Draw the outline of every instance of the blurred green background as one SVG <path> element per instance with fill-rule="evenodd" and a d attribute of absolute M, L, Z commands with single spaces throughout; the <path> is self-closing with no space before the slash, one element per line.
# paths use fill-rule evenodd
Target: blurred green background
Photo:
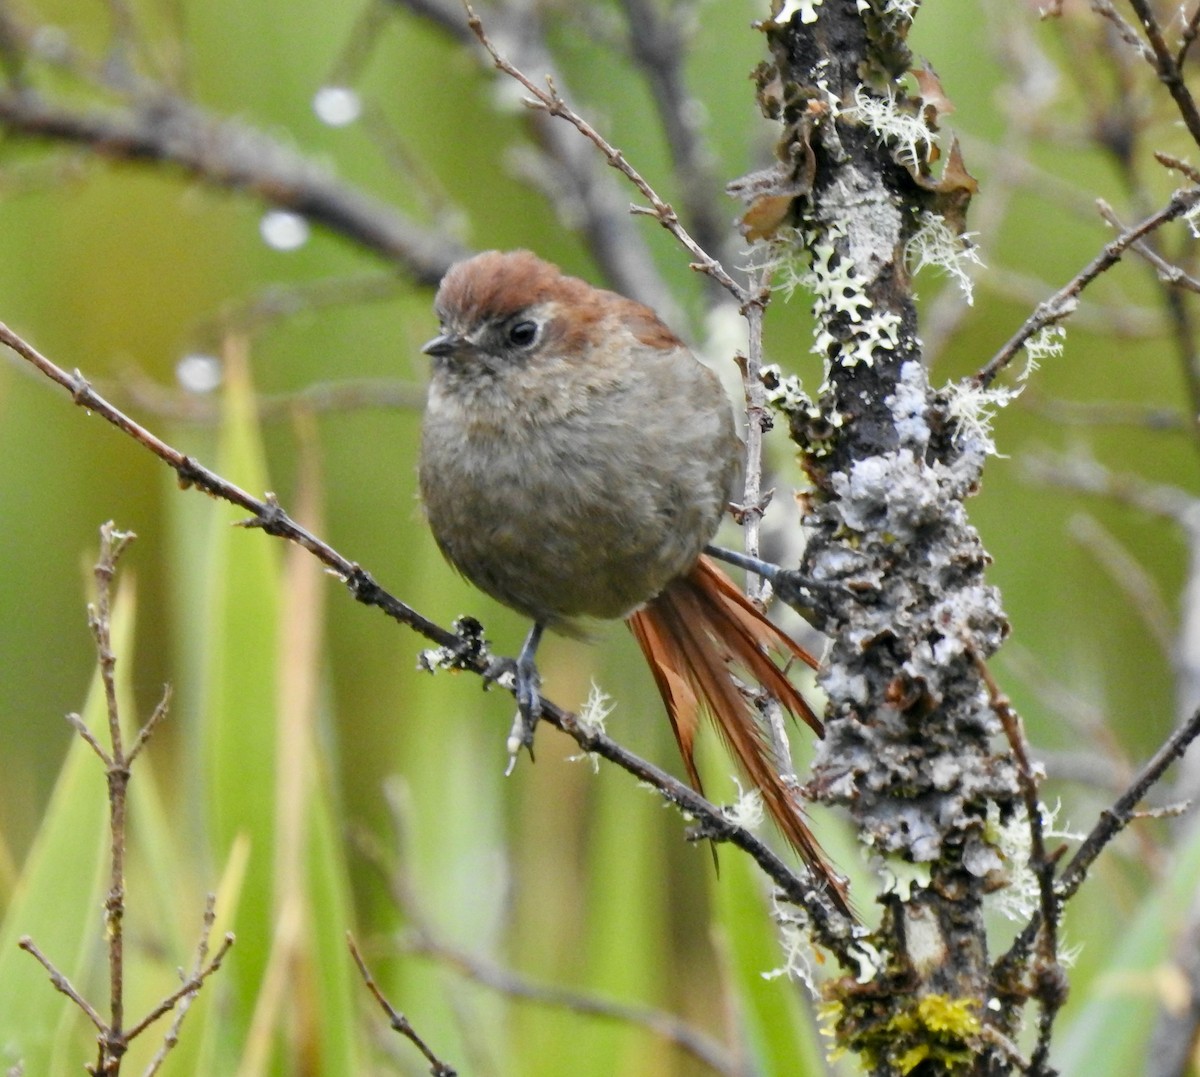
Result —
<path fill-rule="evenodd" d="M 700 1064 L 638 1026 L 519 1001 L 396 945 L 413 923 L 375 861 L 395 866 L 450 945 L 537 980 L 674 1011 L 753 1057 L 764 1073 L 797 1072 L 795 1058 L 819 1059 L 801 988 L 759 976 L 781 962 L 758 883 L 727 853 L 715 878 L 706 852 L 682 842 L 680 820 L 622 774 L 571 760 L 573 744 L 543 729 L 536 762 L 502 778 L 511 701 L 466 677 L 417 673 L 420 639 L 352 601 L 336 581 L 259 532 L 230 528 L 238 513 L 179 487 L 148 454 L 6 355 L 0 366 L 0 897 L 6 944 L 25 932 L 63 947 L 53 955 L 103 998 L 98 881 L 104 805 L 97 765 L 65 786 L 72 735 L 61 715 L 84 707 L 95 664 L 84 613 L 100 523 L 108 519 L 139 534 L 121 576 L 130 639 L 120 656 L 130 713 L 147 716 L 167 681 L 175 687 L 172 713 L 135 775 L 130 979 L 146 1005 L 173 986 L 173 969 L 190 963 L 206 891 L 219 891 L 219 927 L 233 925 L 239 940 L 164 1073 L 421 1072 L 415 1052 L 381 1027 L 341 942 L 353 928 L 384 988 L 440 1054 L 472 1073 L 692 1074 Z M 289 393 L 355 379 L 388 379 L 418 396 L 426 372 L 418 347 L 434 330 L 430 289 L 411 285 L 373 254 L 319 228 L 295 251 L 263 242 L 264 203 L 154 166 L 104 165 L 77 151 L 7 136 L 0 150 L 0 318 L 65 368 L 78 368 L 151 429 L 256 494 L 266 490 L 399 597 L 440 622 L 477 614 L 501 653 L 515 652 L 526 626 L 460 581 L 439 559 L 414 496 L 419 409 L 387 403 L 320 412 Z M 1030 456 L 1074 452 L 1152 483 L 1195 486 L 1196 450 L 1189 430 L 1074 422 L 1062 402 L 1120 402 L 1187 413 L 1182 374 L 1149 270 L 1130 262 L 1096 285 L 1061 358 L 1049 360 L 995 425 L 999 451 L 971 508 L 1015 629 L 995 667 L 1055 774 L 1120 775 L 1150 753 L 1174 725 L 1178 694 L 1170 654 L 1189 554 L 1177 528 L 1114 499 L 1076 494 L 1030 478 Z M 186 63 L 188 93 L 208 110 L 262 129 L 472 248 L 525 246 L 595 279 L 584 243 L 512 169 L 524 119 L 486 64 L 401 6 L 212 0 L 137 6 L 151 65 Z M 1149 149 L 1186 151 L 1151 83 L 1079 85 L 1068 58 L 1100 32 L 1087 14 L 1039 26 L 1030 7 L 983 0 L 927 0 L 910 42 L 936 69 L 957 110 L 947 120 L 982 188 L 970 216 L 986 262 L 968 311 L 936 276 L 919 279 L 940 382 L 972 372 L 1111 235 L 1091 206 L 1101 196 L 1128 222 L 1159 203 L 1172 182 L 1150 168 Z M 1124 998 L 1135 1053 L 1160 995 L 1153 974 L 1123 973 L 1115 943 L 1173 865 L 1164 850 L 1181 835 L 1152 823 L 1108 854 L 1067 919 L 1068 942 L 1084 946 L 1065 1026 L 1083 1029 L 1101 999 Z M 552 45 L 575 102 L 670 199 L 677 191 L 645 87 L 619 47 L 620 5 L 543 5 Z M 759 3 L 683 4 L 692 37 L 686 72 L 724 181 L 766 163 L 776 131 L 756 110 L 748 73 L 763 56 Z M 638 752 L 674 767 L 672 738 L 632 642 L 615 626 L 590 645 L 551 639 L 541 655 L 549 696 L 578 707 L 594 679 L 617 703 L 608 729 Z M 26 1059 L 26 1074 L 78 1072 L 90 1041 L 32 960 L 10 949 L 0 955 L 0 997 L 31 1008 L 0 1010 L 0 1064 Z M 45 35 L 103 59 L 119 3 L 35 0 L 18 10 Z M 767 356 L 817 383 L 805 303 L 802 296 L 769 309 Z M 703 344 L 705 296 L 670 237 L 646 220 L 646 241 L 691 323 L 676 327 Z M 1138 104 L 1137 185 L 1097 143 L 1098 117 L 1132 93 Z M 231 330 L 248 304 L 331 279 L 346 282 L 346 297 Z M 1074 829 L 1086 829 L 1113 789 L 1092 781 L 1053 780 L 1046 790 Z M 314 93 L 348 75 L 371 120 L 333 128 L 313 115 Z M 777 494 L 768 536 L 794 528 L 789 492 L 803 483 L 781 431 L 769 447 Z M 175 386 L 179 361 L 192 354 L 219 358 L 223 388 L 196 399 Z M 115 103 L 40 64 L 33 84 L 78 103 Z M 844 866 L 862 859 L 826 812 L 816 812 L 821 837 Z M 1159 953 L 1176 921 L 1159 913 L 1155 936 L 1134 957 Z M 30 888 L 36 855 L 61 909 Z M 251 393 L 284 398 L 257 422 Z M 1134 558 L 1143 576 L 1105 560 L 1114 548 Z M 729 766 L 713 753 L 714 796 Z"/>

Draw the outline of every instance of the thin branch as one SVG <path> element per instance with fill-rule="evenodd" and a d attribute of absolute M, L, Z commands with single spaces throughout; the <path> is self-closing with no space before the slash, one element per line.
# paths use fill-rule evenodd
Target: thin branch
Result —
<path fill-rule="evenodd" d="M 529 116 L 536 163 L 534 169 L 521 169 L 525 179 L 541 190 L 561 218 L 582 235 L 590 253 L 610 286 L 651 306 L 671 324 L 679 320 L 674 298 L 657 270 L 640 229 L 630 221 L 628 204 L 593 152 L 551 116 L 539 111 Z M 480 9 L 481 15 L 513 52 L 514 66 L 546 73 L 560 88 L 566 85 L 556 68 L 547 41 L 543 5 L 506 4 Z M 478 41 L 463 15 L 463 5 L 452 0 L 387 0 L 394 7 L 409 9 L 464 46 Z"/>
<path fill-rule="evenodd" d="M 757 558 L 760 553 L 759 539 L 762 518 L 771 496 L 762 492 L 763 438 L 772 423 L 772 415 L 766 404 L 766 391 L 762 380 L 763 350 L 763 319 L 770 293 L 764 274 L 753 282 L 755 296 L 744 304 L 741 312 L 748 325 L 748 352 L 739 363 L 743 386 L 746 416 L 746 440 L 742 503 L 736 507 L 737 518 L 744 528 L 743 542 L 746 553 Z M 750 587 L 751 596 L 763 602 L 768 601 L 767 580 Z"/>
<path fill-rule="evenodd" d="M 313 382 L 293 392 L 265 393 L 256 396 L 253 407 L 256 420 L 265 423 L 291 420 L 298 411 L 318 415 L 381 410 L 419 411 L 424 402 L 425 389 L 417 384 L 393 378 L 360 378 L 333 382 Z M 170 389 L 139 372 L 132 372 L 111 383 L 98 384 L 99 391 L 116 401 L 127 401 L 157 417 L 179 422 L 208 426 L 216 425 L 222 417 L 219 399 L 209 394 Z"/>
<path fill-rule="evenodd" d="M 86 724 L 79 714 L 72 712 L 66 715 L 66 719 L 72 726 L 76 732 L 95 753 L 107 769 L 112 766 L 112 760 L 109 754 Z"/>
<path fill-rule="evenodd" d="M 1175 64 L 1182 71 L 1189 50 L 1200 32 L 1200 4 L 1195 9 L 1185 25 L 1180 37 L 1179 48 L 1175 56 Z"/>
<path fill-rule="evenodd" d="M 1128 0 L 1143 28 L 1153 54 L 1153 64 L 1160 80 L 1166 87 L 1177 107 L 1181 118 L 1194 142 L 1200 145 L 1200 110 L 1188 87 L 1181 67 L 1165 39 L 1155 13 L 1148 0 Z"/>
<path fill-rule="evenodd" d="M 18 943 L 19 948 L 30 954 L 41 964 L 48 974 L 54 988 L 69 998 L 87 1017 L 102 1035 L 106 1032 L 107 1026 L 104 1020 L 85 998 L 76 990 L 69 980 L 40 950 L 30 936 L 23 936 Z"/>
<path fill-rule="evenodd" d="M 491 57 L 496 67 L 511 77 L 527 90 L 531 97 L 526 103 L 531 107 L 545 111 L 548 115 L 561 118 L 573 126 L 603 154 L 609 165 L 624 174 L 650 205 L 649 213 L 685 247 L 693 258 L 692 268 L 713 278 L 733 296 L 740 306 L 753 298 L 729 275 L 721 264 L 696 242 L 681 223 L 674 209 L 661 198 L 645 178 L 626 160 L 625 156 L 567 104 L 559 94 L 552 80 L 548 79 L 546 88 L 542 88 L 503 56 L 487 35 L 482 22 L 470 3 L 465 3 L 469 27 Z"/>
<path fill-rule="evenodd" d="M 247 510 L 252 516 L 241 523 L 303 547 L 339 577 L 357 601 L 376 608 L 438 645 L 429 662 L 493 677 L 500 666 L 488 653 L 479 623 L 463 620 L 457 633 L 445 629 L 381 588 L 367 571 L 291 519 L 271 493 L 259 500 L 178 450 L 120 411 L 95 391 L 79 371 L 69 374 L 0 322 L 0 341 L 70 393 L 75 403 L 109 422 L 175 470 L 183 487 L 194 486 L 212 496 Z M 705 838 L 731 843 L 750 855 L 780 890 L 784 899 L 809 911 L 815 938 L 850 968 L 857 967 L 850 955 L 856 945 L 845 919 L 831 910 L 812 881 L 795 873 L 756 835 L 730 821 L 724 812 L 686 784 L 597 731 L 580 723 L 576 716 L 545 699 L 541 718 L 570 736 L 585 751 L 601 756 L 657 789 L 666 800 L 697 820 Z"/>
<path fill-rule="evenodd" d="M 1182 756 L 1190 745 L 1200 734 L 1200 708 L 1167 739 L 1131 784 L 1125 794 L 1110 808 L 1106 809 L 1065 868 L 1056 887 L 1060 901 L 1065 904 L 1077 891 L 1091 866 L 1105 848 L 1137 815 L 1137 806 L 1160 779 L 1171 763 Z"/>
<path fill-rule="evenodd" d="M 1115 472 L 1087 456 L 1073 455 L 1057 457 L 1033 456 L 1028 459 L 1025 466 L 1028 473 L 1040 482 L 1079 492 L 1103 496 L 1176 524 L 1190 534 L 1200 528 L 1200 522 L 1197 518 L 1197 499 L 1185 489 L 1169 484 L 1148 482 L 1144 476 L 1130 472 Z"/>
<path fill-rule="evenodd" d="M 172 695 L 172 689 L 169 684 L 164 686 L 162 695 L 151 716 L 143 725 L 136 735 L 134 743 L 127 756 L 126 761 L 128 765 L 132 764 L 143 749 L 149 738 L 158 725 L 167 716 Z"/>
<path fill-rule="evenodd" d="M 395 1009 L 383 993 L 372 976 L 352 936 L 347 932 L 347 944 L 365 985 L 377 1001 L 389 1020 L 390 1027 L 410 1040 L 421 1052 L 429 1062 L 431 1077 L 456 1077 L 457 1071 L 439 1059 L 416 1031 L 409 1020 Z"/>
<path fill-rule="evenodd" d="M 739 1071 L 728 1049 L 676 1015 L 647 1006 L 625 1004 L 583 992 L 538 983 L 514 971 L 465 952 L 443 939 L 404 871 L 391 863 L 376 841 L 362 837 L 365 854 L 383 878 L 400 913 L 410 928 L 401 941 L 405 951 L 424 956 L 479 984 L 507 996 L 573 1012 L 636 1025 L 656 1035 L 716 1073 L 731 1077 Z M 409 828 L 403 801 L 392 784 L 384 794 L 400 848 L 406 847 Z"/>
<path fill-rule="evenodd" d="M 628 49 L 644 77 L 659 116 L 660 123 L 680 188 L 682 205 L 700 246 L 707 250 L 720 251 L 726 260 L 733 256 L 731 233 L 726 217 L 714 200 L 713 194 L 721 189 L 712 172 L 713 152 L 705 143 L 697 118 L 699 114 L 698 103 L 688 92 L 684 75 L 685 45 L 682 14 L 678 7 L 663 14 L 654 0 L 620 0 L 628 25 Z"/>
<path fill-rule="evenodd" d="M 1066 998 L 1064 975 L 1058 960 L 1058 920 L 1061 906 L 1054 885 L 1056 857 L 1047 855 L 1044 836 L 1043 816 L 1037 778 L 1030 757 L 1022 722 L 1008 698 L 999 688 L 985 662 L 977 657 L 976 666 L 988 692 L 991 708 L 1000 720 L 1017 766 L 1018 778 L 1025 807 L 1031 842 L 1029 863 L 1038 883 L 1042 929 L 1038 935 L 1038 965 L 1035 975 L 1035 993 L 1040 1005 L 1037 1041 L 1027 1073 L 1043 1073 L 1048 1059 L 1054 1021 Z"/>
<path fill-rule="evenodd" d="M 1174 761 L 1181 757 L 1200 733 L 1200 708 L 1190 718 L 1172 733 L 1112 806 L 1105 809 L 1058 879 L 1055 890 L 1059 905 L 1065 905 L 1079 889 L 1092 865 L 1103 851 L 1137 815 L 1137 807 Z M 1041 930 L 1042 914 L 1036 912 L 1004 956 L 995 964 L 996 971 L 1010 969 L 1018 966 Z"/>
<path fill-rule="evenodd" d="M 199 991 L 205 981 L 219 970 L 227 953 L 236 941 L 234 934 L 230 932 L 223 936 L 221 944 L 208 964 L 192 975 L 175 991 L 165 997 L 136 1024 L 127 1032 L 127 1039 L 131 1040 L 142 1033 L 154 1023 L 177 1006 L 180 1002 L 193 996 Z"/>
<path fill-rule="evenodd" d="M 182 100 L 165 94 L 125 109 L 77 109 L 52 103 L 30 91 L 0 90 L 0 124 L 12 134 L 85 146 L 94 154 L 115 160 L 176 165 L 189 175 L 212 186 L 253 192 L 271 205 L 292 211 L 320 224 L 403 267 L 414 282 L 434 285 L 453 262 L 464 256 L 465 250 L 441 232 L 424 228 L 381 201 L 344 184 L 319 165 L 270 135 L 237 121 L 218 118 Z"/>
<path fill-rule="evenodd" d="M 1164 225 L 1184 215 L 1200 202 L 1200 187 L 1176 191 L 1165 207 L 1110 241 L 1096 257 L 1054 295 L 1042 302 L 1019 329 L 974 377 L 974 382 L 981 387 L 987 387 L 998 374 L 1016 355 L 1025 343 L 1038 332 L 1065 319 L 1076 309 L 1080 293 L 1097 278 L 1121 260 L 1125 253 L 1140 240 Z"/>
<path fill-rule="evenodd" d="M 675 1015 L 652 1007 L 625 1003 L 556 986 L 536 983 L 527 978 L 447 944 L 423 930 L 408 933 L 403 941 L 406 951 L 429 958 L 474 982 L 506 996 L 579 1014 L 636 1025 L 671 1044 L 714 1073 L 732 1076 L 737 1070 L 730 1054 L 718 1043 Z"/>
<path fill-rule="evenodd" d="M 99 1073 L 119 1073 L 121 1060 L 129 1041 L 124 1028 L 124 921 L 126 898 L 125 864 L 127 795 L 130 776 L 130 761 L 125 754 L 115 676 L 116 660 L 111 641 L 111 591 L 119 559 L 135 537 L 132 532 L 118 531 L 110 520 L 100 528 L 100 554 L 94 568 L 97 592 L 96 604 L 89 608 L 89 619 L 95 643 L 101 680 L 104 690 L 109 732 L 110 754 L 106 775 L 108 790 L 110 842 L 110 882 L 104 905 L 109 968 L 110 1012 L 108 1025 L 100 1041 Z"/>
<path fill-rule="evenodd" d="M 1124 425 L 1139 428 L 1147 432 L 1188 433 L 1188 422 L 1180 409 L 1137 402 L 1092 400 L 1080 401 L 1046 397 L 1029 387 L 1021 396 L 1021 406 L 1058 425 L 1087 426 L 1103 426 Z"/>
<path fill-rule="evenodd" d="M 1181 267 L 1168 261 L 1158 253 L 1145 241 L 1140 241 L 1132 245 L 1132 249 L 1148 263 L 1155 270 L 1159 281 L 1164 284 L 1183 288 L 1189 291 L 1200 293 L 1200 280 L 1188 273 Z M 1097 204 L 1100 215 L 1111 225 L 1120 232 L 1127 230 L 1110 205 L 1102 199 L 1098 199 Z"/>
<path fill-rule="evenodd" d="M 1114 588 L 1125 596 L 1137 613 L 1142 623 L 1156 643 L 1165 659 L 1171 660 L 1176 644 L 1173 613 L 1163 595 L 1161 589 L 1146 566 L 1114 535 L 1091 514 L 1078 513 L 1068 521 L 1068 533 L 1093 556 Z"/>
<path fill-rule="evenodd" d="M 191 1006 L 202 985 L 202 973 L 206 967 L 210 937 L 216 918 L 215 895 L 209 894 L 206 900 L 201 933 L 196 949 L 196 956 L 190 981 L 195 988 L 178 999 L 174 1019 L 165 1033 L 161 1044 L 145 1070 L 143 1077 L 153 1077 L 158 1072 L 169 1053 L 177 1044 L 183 1023 Z M 225 940 L 227 945 L 232 944 L 233 936 L 227 933 Z"/>

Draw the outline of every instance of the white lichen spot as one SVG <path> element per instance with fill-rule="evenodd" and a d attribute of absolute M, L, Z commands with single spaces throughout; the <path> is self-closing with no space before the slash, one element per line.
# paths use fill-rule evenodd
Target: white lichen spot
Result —
<path fill-rule="evenodd" d="M 764 807 L 761 793 L 755 788 L 744 788 L 735 775 L 732 779 L 738 790 L 738 798 L 731 804 L 723 807 L 722 813 L 729 822 L 738 827 L 753 832 L 762 825 L 764 818 Z"/>
<path fill-rule="evenodd" d="M 809 923 L 807 915 L 800 906 L 782 905 L 777 893 L 772 893 L 772 915 L 779 928 L 780 943 L 783 953 L 783 964 L 773 969 L 762 973 L 763 979 L 770 980 L 784 977 L 804 985 L 815 999 L 819 994 L 813 960 L 814 947 L 809 933 Z"/>
<path fill-rule="evenodd" d="M 614 701 L 592 680 L 587 699 L 578 712 L 577 720 L 580 727 L 590 735 L 603 735 L 605 731 L 605 723 L 615 706 Z M 599 773 L 600 757 L 591 752 L 581 752 L 568 757 L 569 761 L 586 761 L 590 763 L 594 773 Z"/>
<path fill-rule="evenodd" d="M 773 21 L 781 25 L 790 22 L 795 15 L 799 14 L 801 23 L 808 24 L 816 22 L 819 16 L 816 9 L 821 6 L 824 0 L 785 0 L 778 14 L 774 16 Z"/>
<path fill-rule="evenodd" d="M 1200 200 L 1197 200 L 1184 214 L 1183 218 L 1195 238 L 1200 238 Z"/>
<path fill-rule="evenodd" d="M 894 893 L 903 904 L 910 900 L 913 887 L 926 888 L 929 884 L 931 875 L 929 863 L 914 863 L 895 857 L 882 861 L 881 872 L 886 892 Z"/>
<path fill-rule="evenodd" d="M 922 452 L 929 442 L 930 432 L 926 418 L 928 381 L 923 364 L 910 360 L 902 365 L 895 389 L 886 402 L 892 413 L 899 443 L 903 446 Z"/>
<path fill-rule="evenodd" d="M 1019 379 L 1022 383 L 1027 380 L 1030 374 L 1038 369 L 1040 362 L 1048 358 L 1057 358 L 1061 356 L 1065 348 L 1066 328 L 1060 325 L 1051 325 L 1042 328 L 1024 343 L 1024 348 L 1028 361 L 1026 368 L 1022 372 Z"/>
<path fill-rule="evenodd" d="M 765 399 L 767 404 L 787 414 L 791 414 L 811 407 L 811 402 L 804 391 L 801 379 L 796 374 L 784 375 L 777 364 L 767 364 L 761 368 L 760 375 L 766 387 Z"/>
<path fill-rule="evenodd" d="M 1006 918 L 1017 923 L 1025 923 L 1041 906 L 1040 884 L 1030 865 L 1032 842 L 1028 816 L 1022 804 L 1002 823 L 998 805 L 989 804 L 986 835 L 1003 859 L 1008 870 L 1008 885 L 989 895 L 989 902 Z M 1058 820 L 1062 807 L 1060 802 L 1053 808 L 1040 804 L 1044 840 L 1078 842 L 1083 841 L 1085 836 L 1059 824 Z"/>
<path fill-rule="evenodd" d="M 1020 394 L 1021 388 L 993 387 L 984 388 L 968 380 L 947 384 L 942 393 L 946 403 L 946 413 L 956 427 L 955 442 L 960 446 L 975 440 L 985 454 L 1000 456 L 991 432 L 997 413 Z"/>
<path fill-rule="evenodd" d="M 906 249 L 906 260 L 911 273 L 915 274 L 925 267 L 931 267 L 951 277 L 958 284 L 968 306 L 973 304 L 973 285 L 968 270 L 969 265 L 982 266 L 983 262 L 970 238 L 973 233 L 956 234 L 941 215 L 923 210 L 918 217 L 919 228 L 909 240 Z"/>
<path fill-rule="evenodd" d="M 897 161 L 914 169 L 923 161 L 927 160 L 934 143 L 934 133 L 921 116 L 904 110 L 898 104 L 894 91 L 890 87 L 884 96 L 873 96 L 860 84 L 855 90 L 854 105 L 845 111 L 856 118 L 875 134 L 881 143 L 887 143 L 893 147 Z"/>

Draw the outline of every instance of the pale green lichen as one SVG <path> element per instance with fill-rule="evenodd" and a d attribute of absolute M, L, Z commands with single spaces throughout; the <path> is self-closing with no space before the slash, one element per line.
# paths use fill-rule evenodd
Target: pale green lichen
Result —
<path fill-rule="evenodd" d="M 884 95 L 871 95 L 863 85 L 856 86 L 853 106 L 845 110 L 845 114 L 855 118 L 875 134 L 880 142 L 891 146 L 897 161 L 909 168 L 915 169 L 928 160 L 935 141 L 935 134 L 921 115 L 902 108 L 891 86 Z"/>
<path fill-rule="evenodd" d="M 973 304 L 973 286 L 968 266 L 982 266 L 983 262 L 970 240 L 972 233 L 956 234 L 941 215 L 923 210 L 918 217 L 918 228 L 908 241 L 905 252 L 910 272 L 915 275 L 926 267 L 941 271 L 957 283 L 967 304 Z"/>

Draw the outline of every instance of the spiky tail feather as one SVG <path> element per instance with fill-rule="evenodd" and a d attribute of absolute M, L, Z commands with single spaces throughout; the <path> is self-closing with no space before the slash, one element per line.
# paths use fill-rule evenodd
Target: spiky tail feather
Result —
<path fill-rule="evenodd" d="M 820 736 L 823 725 L 799 692 L 767 652 L 790 654 L 816 669 L 817 661 L 764 616 L 711 560 L 703 556 L 688 574 L 672 582 L 659 596 L 629 617 L 627 622 L 646 657 L 665 704 L 690 782 L 699 791 L 703 790 L 694 757 L 694 743 L 701 710 L 709 714 L 735 758 L 760 793 L 773 820 L 840 909 L 853 916 L 844 884 L 832 869 L 806 823 L 797 792 L 781 779 L 772 749 L 759 724 L 754 707 L 734 681 L 730 666 L 738 666 L 772 694 L 791 715 L 802 719 Z"/>

